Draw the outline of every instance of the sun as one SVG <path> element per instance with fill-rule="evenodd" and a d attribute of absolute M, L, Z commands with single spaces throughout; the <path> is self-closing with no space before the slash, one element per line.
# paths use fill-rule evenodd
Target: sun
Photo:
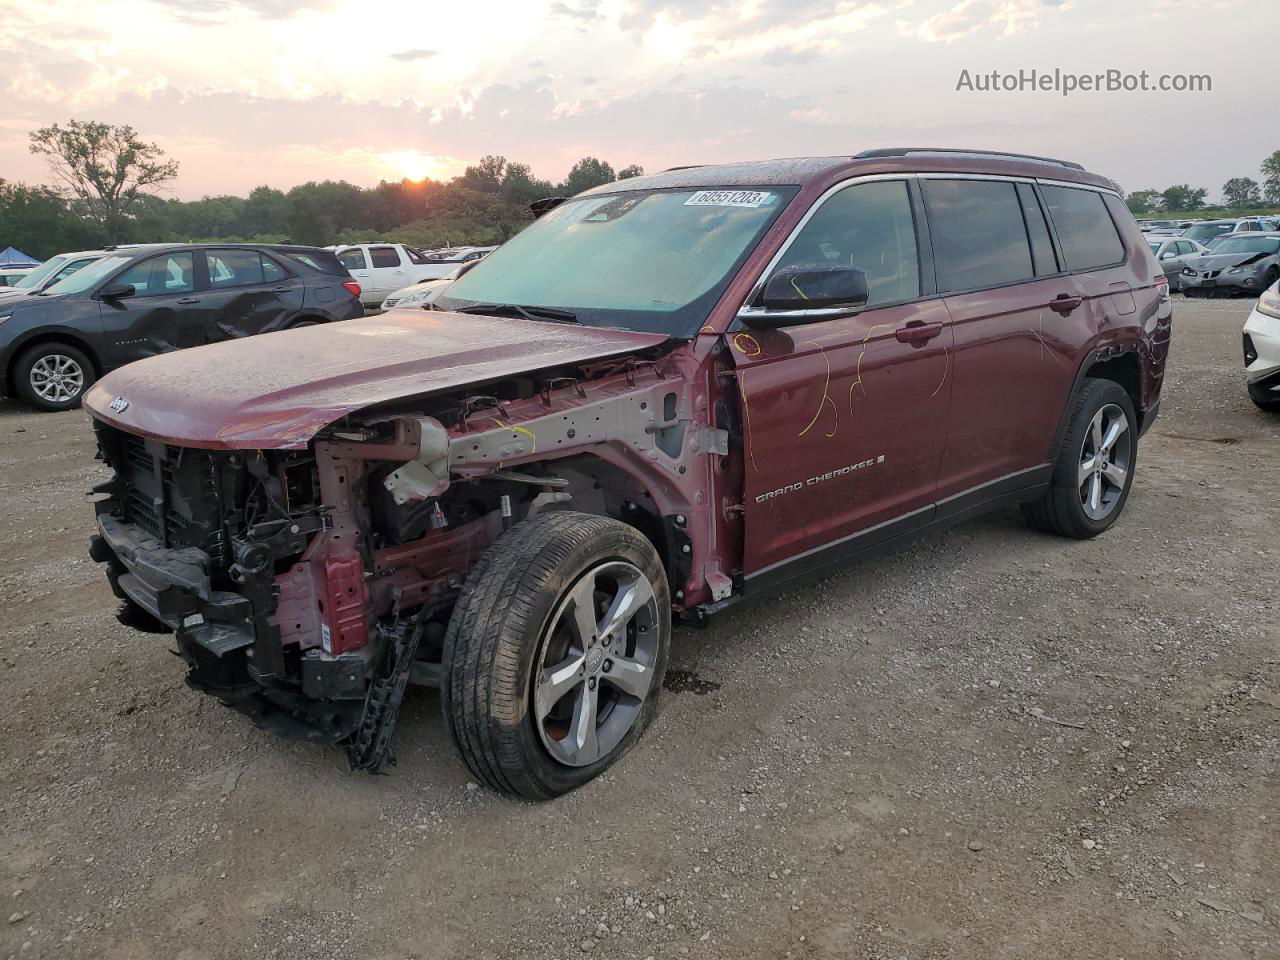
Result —
<path fill-rule="evenodd" d="M 416 181 L 431 177 L 438 170 L 438 163 L 435 157 L 414 149 L 379 155 L 379 159 L 397 172 L 401 177 Z"/>

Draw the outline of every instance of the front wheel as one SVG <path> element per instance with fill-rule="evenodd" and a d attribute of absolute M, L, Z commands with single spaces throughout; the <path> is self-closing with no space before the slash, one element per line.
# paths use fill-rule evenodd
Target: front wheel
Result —
<path fill-rule="evenodd" d="M 670 598 L 662 563 L 652 545 L 634 528 L 608 518 L 572 512 L 555 512 L 521 523 L 498 539 L 472 571 L 451 616 L 443 651 L 442 705 L 451 738 L 472 774 L 493 788 L 529 800 L 547 800 L 576 788 L 602 773 L 634 744 L 653 717 L 666 666 L 671 631 Z"/>
<path fill-rule="evenodd" d="M 94 366 L 82 351 L 62 343 L 53 342 L 35 345 L 20 356 L 15 367 L 15 388 L 20 397 L 38 410 L 52 412 L 67 410 L 79 405 L 84 393 L 94 381 Z"/>
<path fill-rule="evenodd" d="M 1055 461 L 1049 489 L 1040 500 L 1022 504 L 1023 513 L 1028 522 L 1039 530 L 1077 539 L 1089 539 L 1105 531 L 1119 518 L 1131 489 L 1137 458 L 1137 420 L 1132 402 L 1126 391 L 1114 381 L 1090 378 L 1075 397 L 1067 428 Z"/>

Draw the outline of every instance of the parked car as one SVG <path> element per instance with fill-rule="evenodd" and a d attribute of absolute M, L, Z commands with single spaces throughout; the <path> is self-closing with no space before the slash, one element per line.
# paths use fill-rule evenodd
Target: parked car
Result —
<path fill-rule="evenodd" d="M 1176 237 L 1165 236 L 1149 233 L 1145 236 L 1149 246 L 1170 283 L 1172 292 L 1181 290 L 1180 276 L 1189 259 L 1205 254 L 1207 249 L 1194 241 Z"/>
<path fill-rule="evenodd" d="M 330 253 L 314 248 L 277 245 L 220 244 L 208 245 L 144 245 L 106 252 L 66 277 L 30 296 L 0 303 L 0 396 L 15 395 L 40 410 L 53 411 L 76 407 L 85 391 L 101 374 L 145 356 L 228 339 L 361 316 L 358 286 Z"/>
<path fill-rule="evenodd" d="M 1263 292 L 1245 324 L 1243 332 L 1243 349 L 1248 393 L 1253 402 L 1261 409 L 1272 412 L 1280 412 L 1280 282 L 1276 282 Z"/>
<path fill-rule="evenodd" d="M 4 267 L 0 269 L 0 288 L 10 288 L 16 285 L 27 276 L 36 268 L 32 267 Z"/>
<path fill-rule="evenodd" d="M 1246 218 L 1225 219 L 1201 221 L 1190 226 L 1180 234 L 1181 237 L 1205 244 L 1216 237 L 1227 234 L 1241 232 L 1267 232 L 1276 230 L 1275 223 L 1256 217 L 1244 217 Z"/>
<path fill-rule="evenodd" d="M 1226 237 L 1205 253 L 1186 262 L 1180 277 L 1181 288 L 1188 297 L 1204 294 L 1216 295 L 1223 293 L 1256 295 L 1280 278 L 1280 233 L 1247 233 Z"/>
<path fill-rule="evenodd" d="M 119 249 L 112 246 L 109 250 L 81 251 L 54 256 L 29 272 L 18 282 L 7 288 L 0 290 L 0 304 L 13 300 L 34 295 L 48 288 L 89 263 Z"/>
<path fill-rule="evenodd" d="M 457 264 L 452 271 L 443 278 L 421 282 L 396 291 L 380 305 L 383 311 L 398 307 L 412 307 L 426 309 L 460 276 L 478 264 L 480 257 L 473 257 Z"/>
<path fill-rule="evenodd" d="M 1178 221 L 1172 220 L 1138 220 L 1142 232 L 1146 233 L 1156 231 L 1174 230 L 1179 229 Z"/>
<path fill-rule="evenodd" d="M 404 287 L 427 280 L 439 279 L 448 275 L 463 259 L 451 256 L 437 256 L 405 244 L 395 243 L 364 243 L 339 247 L 336 251 L 338 258 L 362 287 L 362 300 L 367 306 L 376 307 L 386 298 Z"/>
<path fill-rule="evenodd" d="M 141 361 L 100 380 L 85 399 L 112 479 L 100 487 L 91 556 L 103 564 L 128 621 L 174 632 L 192 684 L 282 734 L 345 745 L 354 768 L 383 768 L 406 682 L 438 686 L 449 735 L 476 779 L 519 797 L 544 800 L 588 782 L 624 754 L 654 717 L 675 618 L 693 622 L 807 583 L 854 557 L 999 506 L 1018 503 L 1034 529 L 1074 538 L 1096 537 L 1117 522 L 1132 488 L 1140 436 L 1156 418 L 1172 322 L 1168 282 L 1112 182 L 1068 162 L 968 151 L 888 149 L 854 156 L 683 168 L 600 186 L 557 205 L 455 282 L 430 311 L 402 310 L 331 328 L 221 344 Z"/>

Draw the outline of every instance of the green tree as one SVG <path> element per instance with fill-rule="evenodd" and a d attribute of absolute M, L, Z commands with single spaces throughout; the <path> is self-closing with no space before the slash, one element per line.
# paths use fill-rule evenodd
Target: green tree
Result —
<path fill-rule="evenodd" d="M 507 162 L 504 157 L 492 155 L 485 155 L 476 165 L 466 167 L 464 173 L 459 179 L 461 185 L 471 190 L 488 193 L 496 193 L 500 191 L 506 169 Z"/>
<path fill-rule="evenodd" d="M 1262 196 L 1258 183 L 1251 178 L 1243 177 L 1230 178 L 1222 187 L 1224 207 L 1239 209 L 1261 206 Z"/>
<path fill-rule="evenodd" d="M 616 180 L 623 180 L 643 176 L 644 174 L 644 168 L 639 165 L 633 164 L 618 170 Z"/>
<path fill-rule="evenodd" d="M 125 225 L 141 196 L 172 181 L 177 175 L 178 163 L 167 158 L 156 144 L 141 141 L 132 127 L 71 119 L 65 128 L 55 124 L 30 133 L 30 151 L 45 156 L 54 175 L 81 201 L 88 213 L 102 228 L 107 239 L 113 241 L 121 239 Z"/>
<path fill-rule="evenodd" d="M 289 231 L 289 204 L 283 191 L 263 185 L 253 189 L 245 200 L 241 215 L 240 232 L 247 237 L 256 237 L 268 235 L 287 235 Z"/>
<path fill-rule="evenodd" d="M 1162 194 L 1165 210 L 1182 212 L 1203 209 L 1208 190 L 1201 188 L 1193 188 L 1186 184 L 1168 187 Z"/>
<path fill-rule="evenodd" d="M 1261 163 L 1261 171 L 1263 178 L 1262 190 L 1266 204 L 1280 206 L 1280 150 L 1276 150 Z"/>
<path fill-rule="evenodd" d="M 571 196 L 590 188 L 615 181 L 616 175 L 610 164 L 593 157 L 584 157 L 573 166 L 561 188 L 561 193 L 567 196 Z"/>
<path fill-rule="evenodd" d="M 44 259 L 62 252 L 97 247 L 102 241 L 98 226 L 75 215 L 69 208 L 64 198 L 46 187 L 33 187 L 0 181 L 0 243 L 14 246 L 34 257 Z"/>
<path fill-rule="evenodd" d="M 550 182 L 533 177 L 531 169 L 526 163 L 509 162 L 506 167 L 500 190 L 502 197 L 511 203 L 527 209 L 528 204 L 537 199 L 553 195 L 556 189 Z"/>
<path fill-rule="evenodd" d="M 1162 208 L 1164 201 L 1163 193 L 1153 189 L 1147 189 L 1134 192 L 1126 197 L 1126 202 L 1131 212 L 1137 215 L 1143 215 L 1158 211 Z"/>

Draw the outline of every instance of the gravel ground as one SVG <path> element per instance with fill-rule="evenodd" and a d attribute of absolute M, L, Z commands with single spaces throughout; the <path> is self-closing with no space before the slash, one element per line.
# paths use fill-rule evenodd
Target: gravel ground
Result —
<path fill-rule="evenodd" d="M 338 960 L 513 957 L 1028 958 L 1280 958 L 1280 638 L 1276 594 L 1280 418 L 1255 411 L 1243 390 L 1239 342 L 1245 301 L 1179 302 L 1163 414 L 1142 445 L 1136 485 L 1121 523 L 1092 543 L 1066 542 L 1030 532 L 1007 510 L 858 566 L 753 612 L 676 634 L 670 685 L 655 725 L 628 758 L 600 781 L 554 803 L 527 806 L 476 788 L 447 745 L 434 692 L 411 691 L 397 740 L 399 763 L 385 778 L 350 774 L 339 752 L 277 741 L 181 683 L 182 667 L 163 639 L 119 627 L 103 577 L 85 555 L 91 512 L 82 495 L 100 475 L 83 413 L 41 415 L 0 403 L 0 729 L 0 957 Z"/>

